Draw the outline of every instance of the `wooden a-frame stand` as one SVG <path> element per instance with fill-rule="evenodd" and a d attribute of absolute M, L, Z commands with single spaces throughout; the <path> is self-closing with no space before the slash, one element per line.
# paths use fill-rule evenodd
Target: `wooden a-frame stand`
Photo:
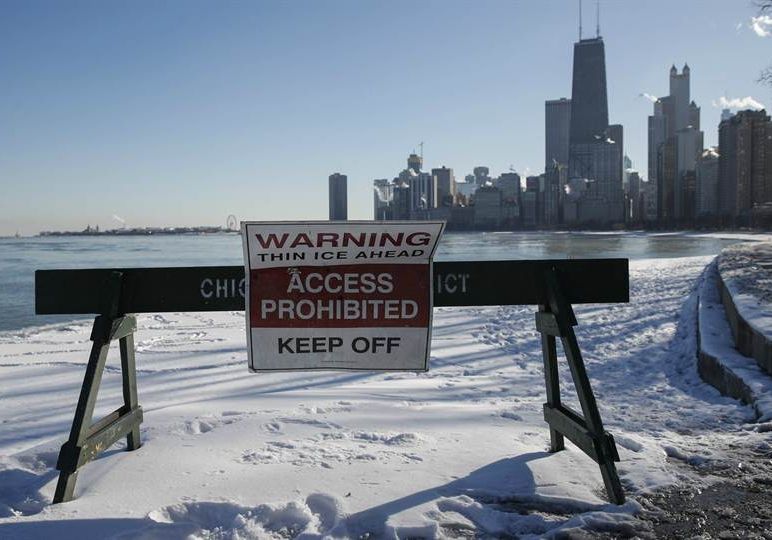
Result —
<path fill-rule="evenodd" d="M 65 502 L 72 499 L 79 469 L 124 436 L 127 438 L 127 450 L 131 451 L 140 447 L 140 437 L 139 426 L 143 418 L 142 408 L 138 405 L 133 335 L 136 328 L 136 320 L 134 316 L 119 313 L 120 298 L 123 278 L 121 272 L 112 272 L 106 286 L 106 304 L 95 319 L 90 338 L 93 343 L 69 438 L 61 447 L 56 467 L 60 472 L 53 503 Z M 113 340 L 119 340 L 124 405 L 92 425 L 92 418 L 99 388 L 110 344 Z"/>
<path fill-rule="evenodd" d="M 545 273 L 547 302 L 540 305 L 536 317 L 536 328 L 541 334 L 547 401 L 544 405 L 544 417 L 550 428 L 550 452 L 556 452 L 565 449 L 564 436 L 570 440 L 599 465 L 606 490 L 610 501 L 616 504 L 624 504 L 625 496 L 614 463 L 620 461 L 613 436 L 605 431 L 573 328 L 577 323 L 571 304 L 567 302 L 560 288 L 557 273 L 554 268 Z M 583 416 L 561 403 L 556 342 L 558 336 L 561 340 L 577 393 Z"/>

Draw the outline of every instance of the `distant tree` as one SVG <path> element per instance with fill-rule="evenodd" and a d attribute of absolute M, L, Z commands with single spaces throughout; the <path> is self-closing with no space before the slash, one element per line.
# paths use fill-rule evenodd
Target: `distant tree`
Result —
<path fill-rule="evenodd" d="M 758 10 L 758 14 L 760 15 L 768 13 L 772 13 L 772 0 L 754 0 L 754 4 Z M 772 86 L 772 66 L 769 66 L 762 71 L 758 79 L 758 82 L 771 86 Z"/>
<path fill-rule="evenodd" d="M 772 65 L 762 70 L 759 76 L 758 82 L 772 86 Z"/>

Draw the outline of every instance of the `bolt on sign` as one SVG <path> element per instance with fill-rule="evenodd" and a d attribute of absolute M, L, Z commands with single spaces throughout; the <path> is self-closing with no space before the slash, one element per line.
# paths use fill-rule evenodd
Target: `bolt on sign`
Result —
<path fill-rule="evenodd" d="M 444 222 L 241 222 L 246 272 L 246 309 L 249 367 L 251 371 L 299 370 L 341 370 L 426 371 L 428 366 L 433 304 L 432 259 L 444 226 Z"/>

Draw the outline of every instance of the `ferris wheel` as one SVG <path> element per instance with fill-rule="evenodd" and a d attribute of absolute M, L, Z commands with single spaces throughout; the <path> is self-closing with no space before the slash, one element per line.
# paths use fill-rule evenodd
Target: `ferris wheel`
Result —
<path fill-rule="evenodd" d="M 235 232 L 239 230 L 238 221 L 235 215 L 230 215 L 227 217 L 226 224 L 226 230 L 231 232 Z"/>

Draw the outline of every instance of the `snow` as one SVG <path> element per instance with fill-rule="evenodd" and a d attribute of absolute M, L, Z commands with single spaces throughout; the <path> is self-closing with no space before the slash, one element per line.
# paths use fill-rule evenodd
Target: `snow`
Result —
<path fill-rule="evenodd" d="M 727 457 L 723 452 L 733 442 L 770 441 L 771 432 L 747 428 L 755 411 L 704 384 L 696 373 L 696 285 L 710 257 L 631 261 L 631 304 L 577 306 L 578 338 L 607 430 L 615 436 L 620 454 L 619 473 L 630 500 L 621 507 L 607 503 L 598 466 L 568 442 L 566 451 L 548 454 L 548 429 L 543 420 L 544 384 L 539 337 L 533 325 L 534 306 L 436 309 L 434 320 L 431 366 L 429 373 L 247 373 L 243 312 L 140 315 L 136 335 L 139 400 L 144 409 L 141 449 L 126 453 L 119 444 L 80 471 L 74 501 L 50 506 L 57 476 L 56 455 L 68 432 L 89 349 L 89 321 L 0 333 L 0 537 L 27 538 L 291 538 L 411 537 L 438 538 L 517 535 L 524 538 L 559 537 L 579 529 L 625 535 L 641 528 L 637 495 L 690 480 L 674 462 L 705 463 Z M 116 408 L 122 400 L 117 352 L 111 351 L 95 418 Z M 578 408 L 566 364 L 559 362 L 564 402 Z"/>

